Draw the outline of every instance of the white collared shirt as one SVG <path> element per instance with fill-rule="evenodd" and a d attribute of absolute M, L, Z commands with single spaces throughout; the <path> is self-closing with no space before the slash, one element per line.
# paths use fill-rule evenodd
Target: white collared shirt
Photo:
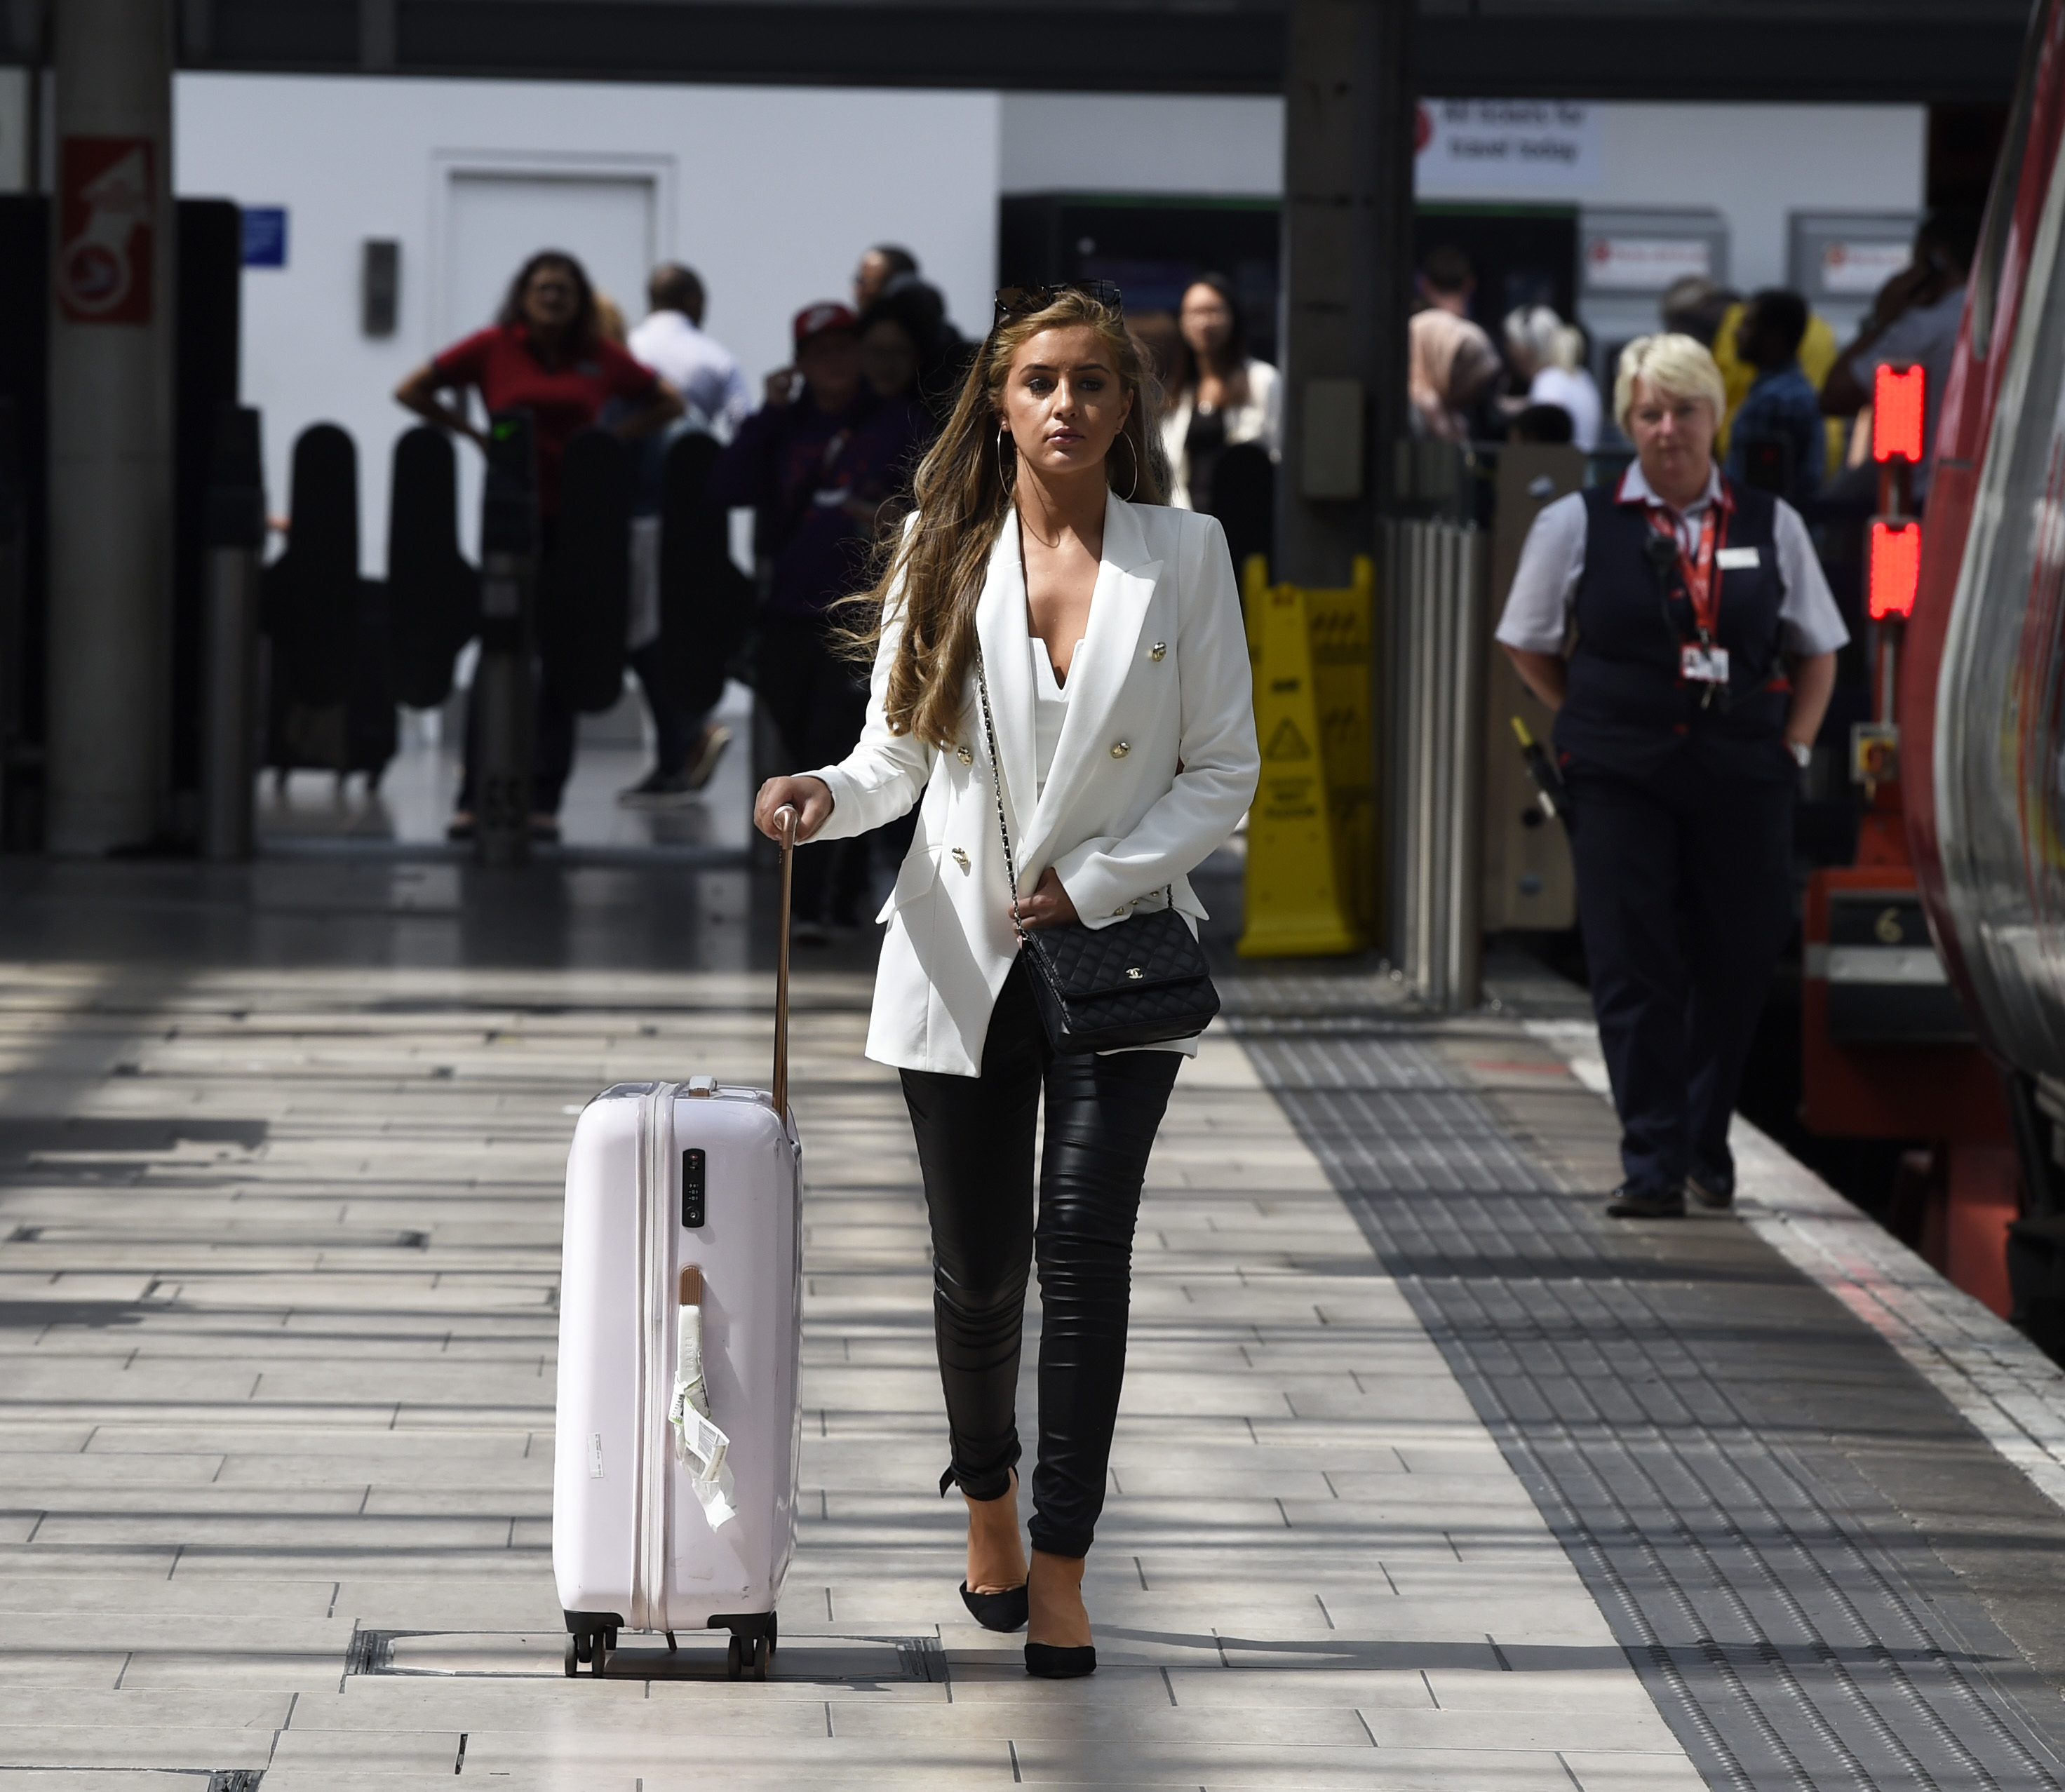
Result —
<path fill-rule="evenodd" d="M 713 433 L 726 441 L 753 409 L 750 393 L 737 359 L 681 312 L 669 309 L 653 311 L 629 333 L 626 345 L 633 357 L 667 381 Z"/>
<path fill-rule="evenodd" d="M 1544 507 L 1530 530 L 1495 638 L 1504 645 L 1529 652 L 1559 654 L 1565 648 L 1587 554 L 1588 514 L 1582 493 L 1571 493 Z M 1774 551 L 1784 594 L 1779 613 L 1784 650 L 1796 656 L 1808 656 L 1837 651 L 1850 639 L 1799 512 L 1782 498 L 1775 501 Z M 1681 547 L 1688 555 L 1697 551 L 1701 516 L 1720 496 L 1720 471 L 1711 466 L 1707 486 L 1682 512 L 1674 511 L 1655 495 L 1635 462 L 1623 474 L 1617 495 L 1623 501 L 1639 500 L 1671 518 Z"/>

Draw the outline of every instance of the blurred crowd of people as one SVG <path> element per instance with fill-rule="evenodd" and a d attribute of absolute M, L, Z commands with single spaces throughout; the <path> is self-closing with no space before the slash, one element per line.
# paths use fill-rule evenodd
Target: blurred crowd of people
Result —
<path fill-rule="evenodd" d="M 694 269 L 671 262 L 652 270 L 645 314 L 634 326 L 569 253 L 544 250 L 519 269 L 496 322 L 434 356 L 398 388 L 397 399 L 430 422 L 486 446 L 485 429 L 465 402 L 471 389 L 487 414 L 522 407 L 535 418 L 544 558 L 557 552 L 560 466 L 574 434 L 600 426 L 635 446 L 627 664 L 640 682 L 653 724 L 657 763 L 618 800 L 644 807 L 684 801 L 705 786 L 732 741 L 713 714 L 687 714 L 671 689 L 660 644 L 661 477 L 667 450 L 683 432 L 701 432 L 722 446 L 709 477 L 709 498 L 726 509 L 751 511 L 756 604 L 736 670 L 750 680 L 786 760 L 796 767 L 838 761 L 858 737 L 867 699 L 832 608 L 868 582 L 867 561 L 903 515 L 917 465 L 949 414 L 978 345 L 963 337 L 909 249 L 880 243 L 859 257 L 849 297 L 805 305 L 790 320 L 790 360 L 766 377 L 758 406 L 738 359 L 704 328 L 707 290 Z M 1145 310 L 1130 322 L 1164 391 L 1159 440 L 1177 506 L 1210 509 L 1215 472 L 1227 450 L 1255 443 L 1273 460 L 1279 450 L 1282 395 L 1276 369 L 1249 353 L 1239 300 L 1228 280 L 1206 272 L 1184 289 L 1177 310 Z M 805 939 L 855 925 L 869 882 L 871 842 L 842 842 L 799 859 L 795 911 Z M 532 782 L 533 834 L 551 840 L 574 753 L 576 717 L 556 668 L 543 657 L 538 668 L 538 753 Z M 469 721 L 464 777 L 450 833 L 469 837 L 477 753 Z"/>
<path fill-rule="evenodd" d="M 665 451 L 683 432 L 701 432 L 723 446 L 710 479 L 715 501 L 755 513 L 754 551 L 760 601 L 742 662 L 790 756 L 799 765 L 838 757 L 851 743 L 865 699 L 833 640 L 829 606 L 862 583 L 863 567 L 952 400 L 972 349 L 948 321 L 944 301 L 907 249 L 882 244 L 864 253 L 853 276 L 851 301 L 808 305 L 793 318 L 791 361 L 768 377 L 758 407 L 737 358 L 703 327 L 707 292 L 694 269 L 670 262 L 652 270 L 645 315 L 634 327 L 571 254 L 543 250 L 519 268 L 495 323 L 440 353 L 403 381 L 396 398 L 430 422 L 486 446 L 486 430 L 465 402 L 472 390 L 486 413 L 527 409 L 535 429 L 542 555 L 548 567 L 557 551 L 560 464 L 576 433 L 599 426 L 636 446 L 626 662 L 640 680 L 653 723 L 657 764 L 620 801 L 650 806 L 681 801 L 705 786 L 731 743 L 730 731 L 676 701 L 660 652 L 660 511 Z M 532 780 L 533 833 L 550 840 L 573 757 L 576 716 L 556 667 L 544 659 L 538 668 L 537 752 Z M 805 889 L 798 908 L 810 919 L 849 922 L 863 879 L 855 870 L 834 866 L 841 874 L 824 892 Z M 464 774 L 450 833 L 471 835 L 476 745 L 469 724 Z M 828 870 L 812 854 L 806 870 Z"/>
<path fill-rule="evenodd" d="M 901 517 L 917 464 L 948 416 L 975 352 L 907 248 L 883 243 L 859 257 L 848 297 L 806 304 L 791 319 L 790 362 L 766 377 L 758 406 L 737 358 L 703 328 L 708 296 L 695 270 L 673 262 L 652 270 L 645 314 L 633 327 L 570 254 L 541 251 L 519 270 L 496 322 L 438 354 L 404 380 L 396 397 L 430 422 L 486 444 L 483 427 L 455 393 L 478 390 L 487 413 L 525 407 L 535 418 L 544 556 L 556 552 L 560 464 L 575 433 L 599 426 L 636 445 L 626 663 L 641 682 L 653 722 L 657 763 L 619 799 L 637 805 L 677 803 L 705 786 L 732 742 L 713 715 L 688 713 L 671 692 L 661 650 L 660 515 L 665 450 L 685 431 L 702 432 L 722 446 L 709 477 L 713 501 L 753 513 L 756 605 L 737 670 L 750 680 L 786 759 L 796 766 L 836 761 L 858 737 L 866 698 L 830 611 L 841 598 L 867 585 L 867 560 Z M 1710 348 L 1727 383 L 1728 410 L 1717 446 L 1731 474 L 1802 504 L 1870 485 L 1867 407 L 1877 365 L 1920 362 L 1926 369 L 1930 439 L 1976 239 L 1976 219 L 1941 212 L 1921 226 L 1910 266 L 1885 285 L 1857 337 L 1845 347 L 1797 293 L 1773 287 L 1743 296 L 1706 280 L 1680 281 L 1663 298 L 1663 326 Z M 1544 304 L 1521 305 L 1498 319 L 1498 340 L 1477 320 L 1476 272 L 1462 249 L 1441 244 L 1425 255 L 1409 328 L 1408 398 L 1416 432 L 1460 444 L 1497 437 L 1600 447 L 1605 411 L 1584 330 Z M 1232 486 L 1231 450 L 1279 455 L 1283 388 L 1276 368 L 1250 353 L 1241 300 L 1231 281 L 1206 272 L 1184 287 L 1175 309 L 1139 310 L 1128 322 L 1162 390 L 1158 440 L 1174 505 L 1218 513 Z M 853 926 L 870 878 L 867 842 L 804 855 L 797 907 L 806 932 Z M 575 750 L 576 712 L 551 664 L 539 664 L 533 829 L 550 839 Z M 469 727 L 467 772 L 451 831 L 469 833 L 475 754 Z"/>
<path fill-rule="evenodd" d="M 1796 503 L 1868 498 L 1872 488 L 1869 408 L 1877 368 L 1919 364 L 1926 369 L 1926 442 L 1931 448 L 1979 228 L 1976 213 L 1947 209 L 1933 213 L 1918 227 L 1909 265 L 1885 284 L 1861 329 L 1846 345 L 1799 293 L 1775 286 L 1744 294 L 1704 277 L 1680 279 L 1662 296 L 1660 322 L 1666 331 L 1691 337 L 1713 353 L 1727 385 L 1728 407 L 1717 446 L 1731 476 L 1767 487 Z M 1584 329 L 1544 304 L 1518 306 L 1502 318 L 1500 342 L 1474 317 L 1477 281 L 1468 254 L 1445 243 L 1429 251 L 1416 276 L 1416 307 L 1409 321 L 1408 391 L 1412 426 L 1416 435 L 1460 444 L 1496 438 L 1571 443 L 1589 452 L 1600 446 L 1604 411 Z M 1926 496 L 1926 462 L 1913 481 L 1917 500 Z"/>

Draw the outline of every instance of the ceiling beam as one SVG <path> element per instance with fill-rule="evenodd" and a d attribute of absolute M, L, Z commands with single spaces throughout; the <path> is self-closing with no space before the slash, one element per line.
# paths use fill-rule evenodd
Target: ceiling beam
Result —
<path fill-rule="evenodd" d="M 187 0 L 207 25 L 184 36 L 189 67 L 336 73 L 372 69 L 418 75 L 1129 91 L 1271 92 L 1281 88 L 1284 15 L 1267 4 L 1214 10 L 1049 1 L 1039 5 L 738 0 Z M 1773 14 L 1711 1 L 1632 16 L 1605 0 L 1596 9 L 1510 7 L 1491 14 L 1428 8 L 1419 26 L 1419 91 L 1445 96 L 1849 102 L 2004 102 L 2010 95 L 2025 27 L 2018 7 L 1971 0 L 1914 6 L 1874 26 L 1805 4 Z M 1095 46 L 1081 60 L 1027 55 L 1028 39 Z"/>

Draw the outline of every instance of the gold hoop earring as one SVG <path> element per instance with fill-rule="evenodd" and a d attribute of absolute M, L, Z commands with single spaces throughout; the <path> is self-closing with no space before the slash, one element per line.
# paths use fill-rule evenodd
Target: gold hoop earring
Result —
<path fill-rule="evenodd" d="M 1123 494 L 1125 501 L 1130 502 L 1138 489 L 1139 466 L 1138 451 L 1134 446 L 1131 438 L 1121 430 L 1118 439 L 1125 442 L 1129 450 L 1131 477 L 1128 492 Z"/>
<path fill-rule="evenodd" d="M 1004 446 L 1008 433 L 1008 426 L 1000 424 L 996 442 L 996 453 L 1001 489 L 1008 494 L 1013 491 L 1014 481 L 1006 474 L 1004 462 Z"/>

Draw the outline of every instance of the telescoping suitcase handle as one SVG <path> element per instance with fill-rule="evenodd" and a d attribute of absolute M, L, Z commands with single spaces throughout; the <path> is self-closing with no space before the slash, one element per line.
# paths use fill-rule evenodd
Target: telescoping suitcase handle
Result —
<path fill-rule="evenodd" d="M 798 817 L 796 809 L 786 805 L 776 812 L 775 821 L 780 833 L 780 861 L 776 999 L 772 1091 L 774 1111 L 786 1120 L 788 1111 L 788 1047 L 790 997 L 790 934 L 794 852 Z"/>

